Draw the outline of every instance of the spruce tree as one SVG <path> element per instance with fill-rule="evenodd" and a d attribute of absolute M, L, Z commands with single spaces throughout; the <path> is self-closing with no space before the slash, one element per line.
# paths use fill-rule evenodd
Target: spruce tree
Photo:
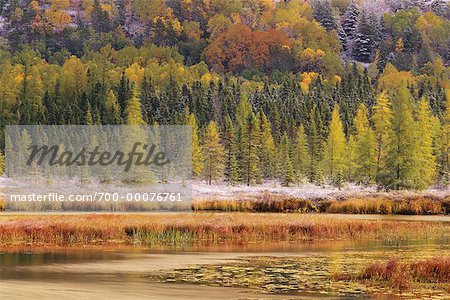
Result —
<path fill-rule="evenodd" d="M 124 71 L 122 74 L 122 76 L 118 86 L 117 87 L 117 99 L 123 119 L 126 120 L 126 114 L 125 112 L 127 105 L 128 100 L 133 96 L 133 89 L 131 86 L 129 79 L 126 76 Z"/>
<path fill-rule="evenodd" d="M 232 120 L 228 114 L 225 116 L 223 140 L 224 151 L 225 171 L 225 178 L 228 183 L 233 184 L 240 180 L 239 166 L 236 151 L 236 144 L 235 129 L 233 125 Z"/>
<path fill-rule="evenodd" d="M 203 150 L 204 160 L 204 165 L 203 172 L 205 180 L 206 180 L 210 186 L 214 180 L 220 179 L 223 173 L 224 167 L 224 151 L 223 147 L 220 142 L 220 137 L 218 127 L 215 121 L 210 121 L 206 129 L 204 136 Z"/>
<path fill-rule="evenodd" d="M 246 184 L 249 185 L 255 183 L 260 183 L 262 176 L 260 168 L 260 160 L 258 155 L 260 151 L 260 129 L 259 122 L 254 113 L 252 111 L 248 116 L 246 122 L 243 132 L 242 149 L 242 154 L 243 178 Z"/>
<path fill-rule="evenodd" d="M 344 168 L 345 162 L 345 148 L 346 142 L 342 122 L 340 116 L 340 109 L 337 103 L 333 109 L 331 121 L 329 127 L 329 132 L 325 149 L 324 160 L 329 179 L 335 184 L 339 185 L 343 177 Z"/>
<path fill-rule="evenodd" d="M 347 8 L 341 19 L 341 25 L 343 30 L 348 38 L 350 39 L 354 37 L 357 26 L 358 18 L 360 13 L 359 9 L 357 5 L 354 1 L 351 1 L 351 2 Z"/>
<path fill-rule="evenodd" d="M 377 21 L 372 12 L 363 11 L 360 16 L 357 27 L 355 35 L 353 49 L 352 48 L 353 57 L 360 62 L 367 63 L 371 62 L 373 51 L 376 47 L 376 43 L 379 37 L 377 32 L 378 26 Z"/>
<path fill-rule="evenodd" d="M 339 32 L 339 36 L 344 49 L 349 52 L 347 53 L 352 53 L 353 40 L 357 28 L 357 24 L 359 16 L 359 9 L 355 2 L 352 1 L 342 16 L 341 21 L 341 27 Z"/>
<path fill-rule="evenodd" d="M 293 158 L 294 168 L 297 180 L 297 181 L 301 181 L 302 179 L 306 177 L 308 168 L 308 150 L 307 135 L 306 137 L 304 126 L 300 125 L 298 129 L 296 134 L 295 147 Z"/>
<path fill-rule="evenodd" d="M 290 153 L 290 144 L 289 139 L 285 131 L 280 141 L 279 152 L 279 156 L 278 154 L 279 159 L 280 175 L 281 182 L 283 186 L 288 186 L 294 182 L 295 178 L 293 166 Z"/>
<path fill-rule="evenodd" d="M 320 163 L 322 156 L 322 140 L 319 131 L 317 122 L 316 111 L 316 105 L 310 110 L 310 115 L 308 139 L 309 154 L 308 163 L 308 178 L 311 183 L 319 181 L 321 176 Z"/>
<path fill-rule="evenodd" d="M 264 178 L 271 178 L 275 176 L 276 170 L 276 148 L 274 140 L 272 135 L 271 126 L 270 122 L 262 110 L 259 111 L 258 116 L 260 127 L 260 139 L 260 150 L 259 154 L 261 166 L 261 170 Z"/>
<path fill-rule="evenodd" d="M 333 13 L 333 9 L 330 0 L 314 0 L 312 4 L 313 10 L 313 15 L 316 20 L 328 31 L 330 31 L 336 28 L 336 24 L 335 23 Z"/>

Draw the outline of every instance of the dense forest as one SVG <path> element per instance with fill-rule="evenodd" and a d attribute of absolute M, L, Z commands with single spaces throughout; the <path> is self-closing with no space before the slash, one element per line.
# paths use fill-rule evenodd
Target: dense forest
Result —
<path fill-rule="evenodd" d="M 276 180 L 286 186 L 308 181 L 319 184 L 331 183 L 337 186 L 349 181 L 364 185 L 375 184 L 388 189 L 423 189 L 434 186 L 447 187 L 450 179 L 450 7 L 446 1 L 398 0 L 371 1 L 341 0 L 284 1 L 256 0 L 0 0 L 0 148 L 4 148 L 3 128 L 8 124 L 187 124 L 193 127 L 193 177 L 210 182 L 221 180 L 231 183 L 258 184 L 265 180 Z M 0 150 L 0 168 L 5 163 Z"/>

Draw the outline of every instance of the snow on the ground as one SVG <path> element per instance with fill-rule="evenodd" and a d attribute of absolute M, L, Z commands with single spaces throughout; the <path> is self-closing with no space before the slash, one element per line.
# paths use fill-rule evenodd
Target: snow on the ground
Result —
<path fill-rule="evenodd" d="M 288 187 L 284 187 L 275 182 L 264 182 L 263 184 L 251 186 L 242 185 L 229 185 L 226 183 L 221 183 L 210 185 L 204 182 L 194 182 L 192 185 L 192 195 L 194 199 L 239 199 L 248 198 L 265 193 L 277 194 L 306 199 L 344 198 L 350 196 L 360 197 L 375 196 L 388 196 L 392 197 L 401 196 L 430 195 L 440 197 L 444 197 L 450 195 L 450 189 L 430 189 L 422 192 L 406 191 L 392 191 L 388 192 L 382 191 L 378 191 L 376 186 L 370 186 L 366 187 L 353 184 L 346 184 L 340 189 L 329 185 L 319 186 L 309 183 L 304 183 L 300 185 L 295 185 Z"/>

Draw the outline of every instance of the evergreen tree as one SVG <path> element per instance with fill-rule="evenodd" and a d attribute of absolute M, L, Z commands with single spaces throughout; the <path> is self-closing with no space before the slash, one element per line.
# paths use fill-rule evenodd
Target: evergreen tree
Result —
<path fill-rule="evenodd" d="M 433 144 L 433 117 L 431 113 L 431 109 L 428 101 L 423 97 L 418 104 L 416 127 L 415 132 L 417 145 L 417 149 L 415 154 L 417 157 L 417 169 L 418 171 L 415 184 L 414 184 L 417 189 L 424 189 L 434 183 L 436 178 L 436 159 Z"/>
<path fill-rule="evenodd" d="M 285 131 L 280 141 L 279 152 L 278 158 L 279 157 L 280 174 L 281 182 L 283 186 L 288 186 L 294 182 L 295 178 L 293 166 L 290 153 L 290 144 L 289 139 Z"/>
<path fill-rule="evenodd" d="M 276 170 L 276 148 L 274 140 L 272 135 L 271 126 L 270 122 L 262 110 L 259 111 L 258 117 L 260 125 L 260 138 L 261 136 L 260 145 L 260 151 L 259 155 L 261 166 L 261 170 L 263 174 L 264 178 L 271 178 L 275 176 Z"/>
<path fill-rule="evenodd" d="M 307 135 L 306 137 L 304 126 L 300 125 L 298 129 L 296 134 L 295 147 L 293 158 L 294 166 L 295 171 L 297 180 L 301 180 L 307 175 L 308 165 L 308 150 Z"/>
<path fill-rule="evenodd" d="M 206 129 L 204 136 L 203 152 L 204 158 L 204 165 L 203 172 L 205 180 L 211 185 L 212 181 L 220 179 L 223 173 L 224 167 L 223 159 L 224 157 L 224 150 L 220 142 L 220 138 L 219 131 L 217 125 L 214 121 L 210 121 Z"/>
<path fill-rule="evenodd" d="M 198 132 L 198 128 L 197 121 L 195 115 L 191 113 L 192 114 L 188 114 L 186 122 L 187 125 L 191 126 L 192 136 L 192 174 L 194 178 L 198 177 L 202 172 L 204 166 L 203 159 L 202 150 L 199 139 Z"/>
<path fill-rule="evenodd" d="M 313 183 L 319 181 L 321 176 L 320 163 L 322 156 L 322 142 L 321 137 L 319 133 L 316 115 L 316 105 L 310 110 L 310 119 L 308 139 L 309 154 L 308 169 L 308 177 L 309 181 Z"/>
<path fill-rule="evenodd" d="M 357 27 L 352 52 L 355 59 L 361 62 L 367 63 L 371 62 L 373 51 L 376 47 L 376 43 L 379 37 L 377 32 L 378 26 L 374 17 L 371 12 L 363 11 L 360 16 Z"/>
<path fill-rule="evenodd" d="M 336 28 L 336 25 L 334 20 L 332 4 L 329 0 L 314 0 L 312 4 L 313 10 L 313 15 L 316 20 L 328 31 L 330 31 Z"/>
<path fill-rule="evenodd" d="M 349 52 L 347 53 L 352 53 L 353 40 L 356 32 L 359 15 L 359 9 L 356 3 L 352 1 L 342 16 L 341 21 L 341 27 L 339 32 L 339 36 L 344 49 Z"/>
<path fill-rule="evenodd" d="M 231 185 L 240 180 L 239 166 L 236 151 L 236 140 L 234 131 L 235 131 L 232 121 L 228 113 L 225 117 L 224 132 L 223 138 L 223 142 L 225 154 L 225 178 Z"/>
<path fill-rule="evenodd" d="M 325 161 L 325 168 L 327 169 L 329 178 L 336 184 L 339 185 L 341 180 L 343 179 L 343 175 L 345 162 L 345 147 L 346 143 L 342 122 L 340 118 L 340 109 L 337 103 L 333 109 L 331 121 L 329 127 L 329 132 L 325 149 L 325 153 L 324 157 Z"/>
<path fill-rule="evenodd" d="M 121 115 L 124 120 L 126 119 L 126 114 L 125 112 L 127 105 L 128 100 L 132 97 L 133 93 L 133 90 L 130 83 L 128 79 L 125 75 L 125 71 L 124 73 L 123 71 L 121 79 L 118 86 L 117 87 L 117 100 L 120 107 Z"/>
<path fill-rule="evenodd" d="M 342 16 L 341 21 L 341 25 L 343 30 L 348 38 L 350 39 L 354 37 L 360 12 L 358 7 L 355 1 L 351 1 L 345 12 Z"/>
<path fill-rule="evenodd" d="M 387 155 L 387 177 L 382 181 L 387 188 L 399 189 L 406 188 L 416 188 L 414 181 L 419 170 L 417 168 L 417 145 L 414 132 L 415 128 L 411 104 L 410 94 L 406 86 L 402 85 L 398 90 L 393 100 L 392 107 L 392 127 L 391 136 L 389 140 L 389 147 Z"/>
<path fill-rule="evenodd" d="M 242 146 L 243 146 L 242 150 L 243 158 L 242 156 L 243 178 L 247 185 L 260 182 L 262 176 L 260 168 L 260 160 L 258 155 L 260 146 L 260 129 L 259 122 L 254 113 L 252 111 L 248 116 L 246 122 L 243 132 Z"/>
<path fill-rule="evenodd" d="M 358 108 L 354 122 L 356 130 L 355 138 L 356 148 L 355 163 L 356 161 L 356 179 L 359 183 L 368 184 L 374 181 L 376 172 L 377 157 L 376 156 L 376 143 L 374 133 L 369 124 L 367 107 L 361 103 Z"/>

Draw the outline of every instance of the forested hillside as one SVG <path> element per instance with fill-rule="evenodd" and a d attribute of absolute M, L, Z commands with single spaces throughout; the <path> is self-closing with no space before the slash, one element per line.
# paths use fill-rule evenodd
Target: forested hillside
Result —
<path fill-rule="evenodd" d="M 0 127 L 10 124 L 188 124 L 193 126 L 193 176 L 208 181 L 225 180 L 230 183 L 258 184 L 264 180 L 277 180 L 285 186 L 307 181 L 319 184 L 327 182 L 339 186 L 346 182 L 376 184 L 388 189 L 423 189 L 434 186 L 447 187 L 450 181 L 450 10 L 447 1 L 395 0 L 373 1 L 336 0 L 290 1 L 254 0 L 40 0 L 0 0 Z M 6 144 L 1 134 L 0 148 Z M 4 158 L 0 152 L 0 169 Z"/>

